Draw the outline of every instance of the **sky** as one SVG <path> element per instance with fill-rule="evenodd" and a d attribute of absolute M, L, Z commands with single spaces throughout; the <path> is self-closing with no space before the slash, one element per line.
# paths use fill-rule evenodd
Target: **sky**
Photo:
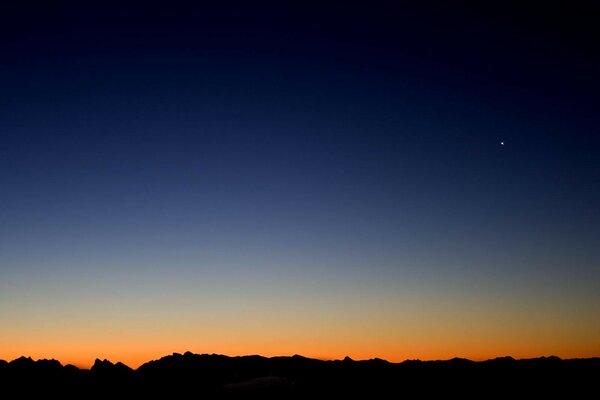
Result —
<path fill-rule="evenodd" d="M 430 2 L 391 4 L 372 2 L 304 3 L 220 3 L 219 7 L 188 3 L 48 2 L 44 4 L 0 4 L 0 359 L 10 360 L 23 355 L 89 367 L 96 357 L 135 366 L 174 352 L 305 356 L 326 359 L 380 357 L 388 360 L 556 356 L 567 358 L 600 356 L 600 149 L 598 17 L 598 7 L 567 2 L 537 7 L 516 3 L 486 4 Z"/>

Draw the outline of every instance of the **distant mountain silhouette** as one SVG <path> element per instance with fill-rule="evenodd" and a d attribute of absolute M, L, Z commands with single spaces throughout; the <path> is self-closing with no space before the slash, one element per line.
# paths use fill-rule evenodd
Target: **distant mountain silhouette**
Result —
<path fill-rule="evenodd" d="M 8 391 L 17 390 L 25 396 L 42 395 L 59 395 L 64 398 L 80 398 L 86 395 L 120 397 L 127 395 L 146 398 L 182 396 L 193 393 L 195 397 L 240 397 L 250 394 L 301 397 L 336 396 L 354 394 L 376 395 L 395 394 L 399 396 L 418 395 L 427 397 L 456 395 L 471 397 L 493 395 L 519 396 L 526 395 L 534 396 L 563 394 L 572 397 L 594 392 L 600 373 L 600 358 L 562 360 L 556 357 L 516 360 L 509 356 L 480 362 L 457 358 L 445 361 L 428 361 L 410 360 L 399 363 L 392 363 L 379 359 L 355 361 L 348 357 L 334 361 L 323 361 L 300 356 L 267 358 L 260 356 L 231 357 L 214 354 L 187 354 L 176 353 L 144 364 L 135 370 L 119 362 L 97 359 L 90 370 L 80 369 L 71 365 L 63 366 L 56 360 L 34 360 L 24 356 L 9 362 L 0 360 L 0 386 Z"/>

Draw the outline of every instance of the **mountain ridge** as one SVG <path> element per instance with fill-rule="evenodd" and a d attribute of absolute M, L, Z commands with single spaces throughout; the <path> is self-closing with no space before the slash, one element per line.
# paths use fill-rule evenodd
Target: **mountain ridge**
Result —
<path fill-rule="evenodd" d="M 144 363 L 134 370 L 121 362 L 97 359 L 91 369 L 83 369 L 51 359 L 36 360 L 23 356 L 9 362 L 0 360 L 0 384 L 3 388 L 26 391 L 32 395 L 59 395 L 64 398 L 79 398 L 84 393 L 107 396 L 159 397 L 187 396 L 190 392 L 211 397 L 244 397 L 249 393 L 300 398 L 362 394 L 371 396 L 391 393 L 420 395 L 426 397 L 445 395 L 460 395 L 464 397 L 478 397 L 489 392 L 510 396 L 517 394 L 534 396 L 563 394 L 571 397 L 584 394 L 595 388 L 597 377 L 600 373 L 600 357 L 567 359 L 552 356 L 517 360 L 509 356 L 480 361 L 474 361 L 462 358 L 429 361 L 411 360 L 395 363 L 376 358 L 354 361 L 349 356 L 341 360 L 319 360 L 298 355 L 267 357 L 257 355 L 231 356 L 185 352 L 172 354 Z"/>
<path fill-rule="evenodd" d="M 72 364 L 64 364 L 59 360 L 52 358 L 46 358 L 34 359 L 30 356 L 21 356 L 11 360 L 0 359 L 0 368 L 8 365 L 12 366 L 16 365 L 22 366 L 42 364 L 65 368 L 70 367 L 83 371 L 95 371 L 112 368 L 134 371 L 138 371 L 156 363 L 176 358 L 188 358 L 192 357 L 200 359 L 218 358 L 236 360 L 300 360 L 323 363 L 380 363 L 394 365 L 419 364 L 461 363 L 466 364 L 478 364 L 482 365 L 492 363 L 554 362 L 569 362 L 587 360 L 600 362 L 600 357 L 585 357 L 563 358 L 554 355 L 525 358 L 515 358 L 511 356 L 501 356 L 478 361 L 462 357 L 455 357 L 447 359 L 426 360 L 416 359 L 408 359 L 397 362 L 393 362 L 377 357 L 366 359 L 355 360 L 348 356 L 341 359 L 323 359 L 307 357 L 297 354 L 289 356 L 263 356 L 259 354 L 252 354 L 236 356 L 231 356 L 215 353 L 194 353 L 187 351 L 183 353 L 175 352 L 156 359 L 147 361 L 135 369 L 120 361 L 115 362 L 105 359 L 96 358 L 93 365 L 89 368 L 78 367 Z"/>
<path fill-rule="evenodd" d="M 380 362 L 393 365 L 401 365 L 409 363 L 451 363 L 462 362 L 467 363 L 482 364 L 494 362 L 519 362 L 552 360 L 568 362 L 578 360 L 598 360 L 600 363 L 600 357 L 587 357 L 563 358 L 553 355 L 518 359 L 511 356 L 501 356 L 479 361 L 461 357 L 455 357 L 447 359 L 424 360 L 418 359 L 408 359 L 398 362 L 394 362 L 376 357 L 368 359 L 363 359 L 355 360 L 346 355 L 343 359 L 322 359 L 307 357 L 297 354 L 289 356 L 264 356 L 257 354 L 231 356 L 215 353 L 194 353 L 187 351 L 183 353 L 176 352 L 161 357 L 157 359 L 147 361 L 135 369 L 120 361 L 114 362 L 108 359 L 104 359 L 96 358 L 93 365 L 89 368 L 78 367 L 72 364 L 64 364 L 59 360 L 52 358 L 46 358 L 34 359 L 30 356 L 24 355 L 12 360 L 0 359 L 0 367 L 5 365 L 47 363 L 57 364 L 61 367 L 72 367 L 81 370 L 91 370 L 108 367 L 125 368 L 132 371 L 136 371 L 149 364 L 158 362 L 162 360 L 174 357 L 189 357 L 193 356 L 206 357 L 214 357 L 232 359 L 247 359 L 258 358 L 266 360 L 289 359 L 300 359 L 327 363 L 350 362 L 358 363 L 373 362 Z"/>

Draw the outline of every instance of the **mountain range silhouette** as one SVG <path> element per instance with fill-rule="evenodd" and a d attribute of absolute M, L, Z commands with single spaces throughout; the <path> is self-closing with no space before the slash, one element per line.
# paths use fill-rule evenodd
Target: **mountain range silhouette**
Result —
<path fill-rule="evenodd" d="M 0 360 L 0 386 L 7 391 L 15 390 L 25 396 L 44 395 L 58 395 L 64 398 L 80 398 L 86 396 L 120 397 L 129 396 L 153 398 L 180 396 L 205 397 L 241 397 L 253 394 L 264 396 L 311 397 L 327 397 L 353 394 L 406 396 L 417 395 L 426 397 L 454 395 L 477 397 L 493 395 L 520 396 L 535 396 L 564 394 L 572 397 L 595 392 L 600 374 L 600 358 L 562 359 L 555 357 L 516 360 L 509 356 L 478 362 L 460 358 L 443 361 L 410 360 L 399 363 L 393 363 L 380 359 L 355 361 L 348 357 L 342 360 L 326 361 L 299 356 L 283 357 L 241 356 L 235 357 L 213 354 L 195 354 L 187 352 L 183 354 L 176 353 L 144 364 L 135 370 L 121 363 L 97 359 L 91 369 L 81 369 L 71 365 L 63 365 L 57 360 L 33 360 L 26 356 L 9 362 Z"/>

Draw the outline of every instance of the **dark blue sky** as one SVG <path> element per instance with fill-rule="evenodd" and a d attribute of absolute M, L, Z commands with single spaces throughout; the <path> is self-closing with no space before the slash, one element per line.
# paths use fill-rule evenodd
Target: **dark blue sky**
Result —
<path fill-rule="evenodd" d="M 0 283 L 5 298 L 24 308 L 0 308 L 5 313 L 19 315 L 24 330 L 35 321 L 36 297 L 23 306 L 18 293 L 39 293 L 40 298 L 60 298 L 56 306 L 67 320 L 77 318 L 71 304 L 90 290 L 100 296 L 121 296 L 120 285 L 141 296 L 164 292 L 166 297 L 220 303 L 219 292 L 200 299 L 180 288 L 195 281 L 201 287 L 208 281 L 229 289 L 227 300 L 252 303 L 256 297 L 238 298 L 250 285 L 259 293 L 279 286 L 275 301 L 303 304 L 285 296 L 286 291 L 312 293 L 326 305 L 332 294 L 366 288 L 345 300 L 349 308 L 383 292 L 391 295 L 381 309 L 395 309 L 399 293 L 411 292 L 402 304 L 417 304 L 432 293 L 446 293 L 445 301 L 493 303 L 498 299 L 512 299 L 535 315 L 549 307 L 562 316 L 585 308 L 572 343 L 598 330 L 600 267 L 600 177 L 598 96 L 600 63 L 594 19 L 599 10 L 572 5 L 533 7 L 506 4 L 496 7 L 431 3 L 399 6 L 355 4 L 310 6 L 233 4 L 211 7 L 169 4 L 82 5 L 61 3 L 42 6 L 2 5 L 0 25 Z M 390 358 L 426 354 L 401 350 L 372 350 Z M 598 347 L 581 350 L 574 345 L 563 354 L 598 355 Z M 423 321 L 429 321 L 439 309 L 425 306 Z M 473 315 L 494 314 L 484 307 Z M 475 356 L 485 353 L 467 349 L 464 354 Z"/>

